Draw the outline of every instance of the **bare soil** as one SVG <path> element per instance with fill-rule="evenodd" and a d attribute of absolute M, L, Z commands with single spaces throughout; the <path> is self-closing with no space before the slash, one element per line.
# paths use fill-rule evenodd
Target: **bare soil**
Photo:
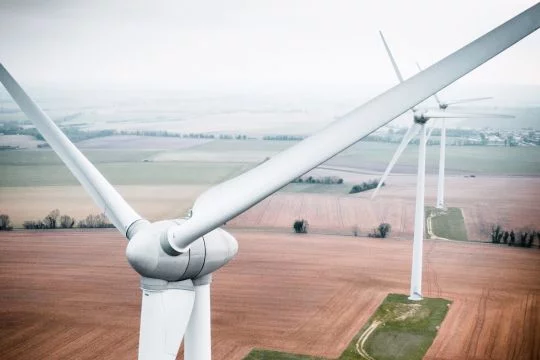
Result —
<path fill-rule="evenodd" d="M 213 359 L 241 359 L 254 347 L 335 358 L 339 355 L 388 293 L 408 293 L 411 242 L 397 239 L 372 239 L 335 236 L 282 234 L 235 230 L 234 234 L 239 241 L 240 251 L 236 259 L 215 274 L 212 287 Z M 137 350 L 140 296 L 138 276 L 130 269 L 124 254 L 126 242 L 116 230 L 97 231 L 11 232 L 0 235 L 0 359 L 135 359 Z M 424 255 L 424 296 L 449 298 L 453 303 L 425 359 L 536 359 L 540 357 L 540 250 L 460 242 L 426 241 Z"/>
<path fill-rule="evenodd" d="M 415 192 L 416 175 L 397 175 L 390 178 L 375 199 L 371 200 L 372 190 L 352 195 L 292 193 L 280 192 L 271 196 L 230 222 L 233 226 L 258 228 L 263 227 L 291 228 L 295 219 L 307 219 L 312 230 L 351 234 L 353 227 L 358 226 L 362 235 L 366 234 L 382 222 L 389 222 L 392 226 L 391 237 L 412 237 L 414 228 Z M 498 224 L 507 229 L 520 229 L 525 228 L 540 229 L 540 214 L 537 209 L 540 198 L 540 177 L 501 176 L 479 177 L 449 176 L 446 181 L 446 206 L 462 208 L 469 240 L 488 241 L 492 224 Z M 426 178 L 425 204 L 434 206 L 436 201 L 437 185 L 437 176 L 429 174 Z M 352 179 L 363 180 L 374 176 L 362 174 L 351 174 Z"/>

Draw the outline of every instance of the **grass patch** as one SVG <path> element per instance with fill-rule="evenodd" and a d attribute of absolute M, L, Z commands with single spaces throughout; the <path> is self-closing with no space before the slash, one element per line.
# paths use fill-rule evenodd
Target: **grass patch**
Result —
<path fill-rule="evenodd" d="M 305 355 L 291 354 L 274 351 L 259 349 L 253 349 L 243 360 L 325 360 L 324 358 L 307 356 Z"/>
<path fill-rule="evenodd" d="M 375 323 L 379 324 L 364 343 L 364 348 L 369 355 L 378 360 L 400 359 L 405 360 L 418 360 L 422 359 L 436 336 L 439 327 L 447 313 L 450 301 L 438 298 L 425 298 L 420 301 L 409 301 L 406 295 L 394 294 L 389 294 L 369 320 L 352 340 L 346 349 L 337 360 L 355 360 L 365 358 L 357 353 L 357 344 L 360 338 L 369 327 Z M 248 360 L 293 360 L 298 359 L 320 360 L 324 358 L 292 354 L 266 350 L 254 349 L 243 359 Z"/>
<path fill-rule="evenodd" d="M 455 240 L 468 241 L 467 233 L 462 212 L 460 208 L 450 208 L 443 210 L 432 207 L 426 207 L 425 215 L 427 220 L 431 215 L 431 231 L 434 236 Z"/>

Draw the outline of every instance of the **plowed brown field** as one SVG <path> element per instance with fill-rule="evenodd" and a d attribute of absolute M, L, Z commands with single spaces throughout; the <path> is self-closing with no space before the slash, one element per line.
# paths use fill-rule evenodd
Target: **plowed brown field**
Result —
<path fill-rule="evenodd" d="M 383 240 L 335 236 L 280 234 L 235 230 L 234 234 L 240 242 L 240 252 L 233 262 L 215 274 L 212 294 L 213 348 L 214 359 L 240 360 L 253 346 L 336 358 L 389 292 L 408 293 L 411 241 L 389 239 Z M 55 232 L 14 232 L 0 234 L 0 359 L 136 359 L 140 297 L 137 275 L 129 268 L 124 256 L 125 240 L 115 231 L 79 232 L 75 231 Z M 540 250 L 513 248 L 492 245 L 441 241 L 426 241 L 425 251 L 424 296 L 449 298 L 454 301 L 437 337 L 425 359 L 540 359 Z"/>
<path fill-rule="evenodd" d="M 371 191 L 351 195 L 294 193 L 280 192 L 273 195 L 231 221 L 230 225 L 241 227 L 266 228 L 292 228 L 293 220 L 302 218 L 308 220 L 310 227 L 313 231 L 352 234 L 353 226 L 359 226 L 361 234 L 365 235 L 382 222 L 389 222 L 392 226 L 392 237 L 412 237 L 414 226 L 415 188 L 416 175 L 397 175 L 390 178 L 387 186 L 381 189 L 377 197 L 371 201 Z M 523 228 L 540 229 L 540 214 L 538 210 L 540 201 L 540 177 L 514 177 L 510 176 L 466 178 L 462 176 L 451 176 L 446 179 L 446 196 L 447 206 L 462 208 L 469 240 L 488 241 L 492 224 L 499 224 L 505 229 L 519 229 Z M 437 176 L 426 176 L 426 206 L 434 206 L 436 201 L 437 183 Z"/>

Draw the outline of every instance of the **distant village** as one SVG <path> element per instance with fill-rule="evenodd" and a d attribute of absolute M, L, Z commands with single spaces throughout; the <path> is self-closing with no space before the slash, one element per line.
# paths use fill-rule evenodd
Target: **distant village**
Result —
<path fill-rule="evenodd" d="M 530 128 L 518 129 L 464 129 L 460 128 L 454 129 L 450 128 L 446 130 L 446 144 L 450 146 L 540 146 L 540 130 Z M 407 129 L 406 128 L 384 127 L 369 135 L 366 140 L 385 142 L 400 142 Z M 428 139 L 428 145 L 436 145 L 440 144 L 440 128 L 434 128 Z M 418 143 L 418 139 L 411 141 L 411 143 Z"/>

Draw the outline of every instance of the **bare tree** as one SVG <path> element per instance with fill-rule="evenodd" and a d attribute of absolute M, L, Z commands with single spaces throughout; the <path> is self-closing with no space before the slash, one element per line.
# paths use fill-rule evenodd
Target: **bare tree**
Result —
<path fill-rule="evenodd" d="M 13 229 L 11 222 L 8 215 L 6 214 L 0 214 L 0 231 L 8 231 Z"/>
<path fill-rule="evenodd" d="M 60 214 L 59 210 L 58 209 L 54 209 L 44 218 L 43 222 L 45 226 L 45 228 L 53 229 L 56 228 L 57 221 Z"/>
<path fill-rule="evenodd" d="M 75 223 L 75 219 L 72 217 L 68 215 L 62 215 L 60 218 L 60 226 L 63 228 L 71 228 L 73 227 Z"/>

